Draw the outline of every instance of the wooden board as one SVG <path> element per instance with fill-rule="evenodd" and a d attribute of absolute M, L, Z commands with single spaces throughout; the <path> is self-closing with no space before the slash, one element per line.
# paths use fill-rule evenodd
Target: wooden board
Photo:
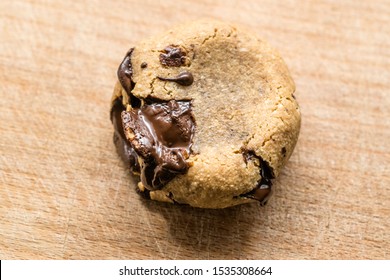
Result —
<path fill-rule="evenodd" d="M 390 253 L 390 2 L 385 0 L 371 1 L 225 1 L 198 0 L 194 1 L 63 1 L 21 1 L 1 0 L 0 8 L 0 259 L 317 259 L 389 259 Z M 140 39 L 157 33 L 181 22 L 206 17 L 228 20 L 249 26 L 279 50 L 285 59 L 297 84 L 296 96 L 300 104 L 303 118 L 300 139 L 291 160 L 275 183 L 275 195 L 265 208 L 255 204 L 220 210 L 206 210 L 145 201 L 135 193 L 134 184 L 116 153 L 112 141 L 113 129 L 109 119 L 109 103 L 116 77 L 116 69 L 126 51 Z"/>

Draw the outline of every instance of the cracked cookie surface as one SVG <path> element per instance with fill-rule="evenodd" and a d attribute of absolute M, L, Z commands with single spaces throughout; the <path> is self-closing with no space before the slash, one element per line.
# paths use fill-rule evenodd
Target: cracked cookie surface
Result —
<path fill-rule="evenodd" d="M 253 32 L 228 24 L 215 21 L 200 21 L 178 27 L 161 35 L 142 42 L 129 51 L 118 70 L 118 80 L 113 93 L 111 116 L 116 131 L 114 137 L 117 149 L 136 176 L 140 176 L 139 191 L 151 199 L 208 208 L 222 208 L 253 201 L 266 202 L 271 194 L 271 179 L 276 178 L 292 153 L 298 137 L 301 117 L 294 95 L 295 85 L 282 58 L 267 42 L 254 36 Z M 187 139 L 192 139 L 184 146 L 171 147 L 175 141 L 165 141 L 171 131 L 185 131 Z M 159 108 L 159 113 L 138 114 L 153 105 Z M 171 167 L 175 160 L 181 163 L 180 167 Z M 187 104 L 185 114 L 178 108 Z M 161 154 L 167 154 L 167 161 L 161 160 Z M 185 116 L 183 121 L 179 121 L 181 115 Z M 162 128 L 163 132 L 154 133 Z M 182 122 L 180 127 L 175 124 Z"/>

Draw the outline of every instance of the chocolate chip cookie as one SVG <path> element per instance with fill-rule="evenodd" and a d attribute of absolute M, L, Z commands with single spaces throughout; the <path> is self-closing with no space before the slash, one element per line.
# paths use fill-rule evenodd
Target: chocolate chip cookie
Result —
<path fill-rule="evenodd" d="M 114 142 L 118 152 L 129 169 L 139 180 L 137 188 L 142 195 L 150 199 L 205 208 L 222 208 L 255 201 L 265 205 L 272 192 L 272 180 L 276 178 L 291 155 L 298 139 L 301 119 L 299 108 L 294 96 L 295 85 L 284 62 L 275 49 L 254 33 L 227 23 L 215 21 L 199 21 L 174 28 L 166 33 L 139 43 L 128 51 L 118 69 L 118 79 L 111 102 L 111 118 L 114 128 Z"/>

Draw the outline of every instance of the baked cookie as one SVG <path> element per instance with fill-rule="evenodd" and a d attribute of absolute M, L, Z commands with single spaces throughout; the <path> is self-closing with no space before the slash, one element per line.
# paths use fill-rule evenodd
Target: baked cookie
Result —
<path fill-rule="evenodd" d="M 118 79 L 111 102 L 111 120 L 114 126 L 114 142 L 120 155 L 133 174 L 139 178 L 138 188 L 140 193 L 151 199 L 206 208 L 222 208 L 255 201 L 265 204 L 271 195 L 272 179 L 276 177 L 292 153 L 298 138 L 301 118 L 297 102 L 294 97 L 295 85 L 284 62 L 277 52 L 265 41 L 256 37 L 253 32 L 247 31 L 229 24 L 215 21 L 200 21 L 178 27 L 162 35 L 144 41 L 128 51 L 118 70 Z"/>

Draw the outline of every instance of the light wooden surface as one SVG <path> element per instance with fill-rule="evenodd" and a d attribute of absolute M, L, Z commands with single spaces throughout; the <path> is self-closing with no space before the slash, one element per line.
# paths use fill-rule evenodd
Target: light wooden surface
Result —
<path fill-rule="evenodd" d="M 1 0 L 0 8 L 0 259 L 297 259 L 390 259 L 390 1 L 377 1 L 222 1 L 201 0 L 193 1 L 43 1 L 21 1 Z M 180 22 L 205 17 L 228 20 L 249 26 L 278 49 L 285 59 L 297 84 L 296 96 L 300 104 L 303 118 L 300 139 L 291 160 L 275 183 L 275 195 L 267 206 L 262 208 L 255 204 L 220 210 L 203 210 L 145 201 L 134 192 L 134 184 L 116 153 L 112 140 L 113 129 L 109 120 L 109 103 L 116 77 L 116 69 L 127 50 L 141 39 L 166 29 Z"/>

